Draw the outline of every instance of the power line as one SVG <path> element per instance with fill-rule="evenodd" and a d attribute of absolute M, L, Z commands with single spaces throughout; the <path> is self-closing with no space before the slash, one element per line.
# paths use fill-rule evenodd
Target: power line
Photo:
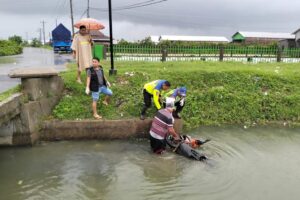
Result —
<path fill-rule="evenodd" d="M 156 4 L 162 3 L 168 1 L 166 0 L 161 0 L 159 1 L 158 1 L 150 3 L 143 4 L 134 6 L 130 6 L 122 8 L 117 9 L 113 9 L 117 11 L 120 10 L 124 10 L 137 8 L 144 7 Z"/>
<path fill-rule="evenodd" d="M 151 0 L 151 3 L 150 1 L 146 1 L 141 3 L 133 4 L 117 8 L 111 10 L 116 11 L 118 11 L 132 9 L 137 8 L 144 7 L 156 4 L 162 3 L 167 1 L 169 0 L 159 0 L 157 1 Z M 104 8 L 96 8 L 92 7 L 90 8 L 96 10 L 100 11 L 107 12 L 108 10 Z"/>
<path fill-rule="evenodd" d="M 123 6 L 119 7 L 115 7 L 115 9 L 119 9 L 130 6 L 137 6 L 142 4 L 149 3 L 157 1 L 158 0 L 149 0 L 145 1 L 133 4 Z"/>
<path fill-rule="evenodd" d="M 83 13 L 80 18 L 82 18 L 87 12 L 87 8 Z"/>
<path fill-rule="evenodd" d="M 59 12 L 56 17 L 55 25 L 57 26 L 58 20 L 62 18 L 61 17 L 59 13 L 65 12 L 66 9 L 68 4 L 67 5 L 68 0 L 58 0 L 56 6 L 55 5 L 55 10 L 52 12 Z"/>
<path fill-rule="evenodd" d="M 199 23 L 192 21 L 188 21 L 182 18 L 168 18 L 166 19 L 171 20 L 167 23 L 170 25 L 174 24 L 174 25 L 176 24 L 177 26 L 178 22 L 181 22 L 186 25 L 201 26 L 203 25 L 203 23 Z M 130 14 L 126 13 L 115 12 L 116 15 L 124 16 L 129 17 L 134 17 L 135 19 L 135 20 L 143 22 L 144 20 L 148 20 L 151 15 L 154 17 L 157 15 L 149 13 L 149 16 L 147 13 L 147 17 L 144 15 L 132 14 L 131 12 Z M 153 21 L 156 19 L 152 18 L 151 17 L 151 21 Z M 173 20 L 173 22 L 172 19 L 176 19 L 175 21 Z M 160 18 L 159 21 L 161 21 Z M 171 16 L 173 16 L 172 14 Z"/>

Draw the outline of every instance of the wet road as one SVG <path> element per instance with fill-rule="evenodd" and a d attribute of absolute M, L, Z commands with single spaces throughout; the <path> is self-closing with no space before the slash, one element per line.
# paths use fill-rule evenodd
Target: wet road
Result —
<path fill-rule="evenodd" d="M 36 48 L 24 48 L 23 53 L 19 55 L 11 56 L 0 57 L 0 93 L 9 89 L 19 84 L 20 84 L 20 79 L 12 79 L 8 77 L 9 72 L 14 69 L 18 68 L 39 67 L 52 67 L 58 70 L 58 71 L 62 71 L 66 69 L 65 66 L 67 62 L 71 61 L 71 55 L 64 55 L 54 54 L 51 50 Z"/>

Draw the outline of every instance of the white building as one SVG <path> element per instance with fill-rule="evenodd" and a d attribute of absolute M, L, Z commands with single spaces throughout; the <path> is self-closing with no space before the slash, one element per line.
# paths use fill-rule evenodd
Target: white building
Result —
<path fill-rule="evenodd" d="M 159 42 L 159 40 L 160 36 L 150 36 L 151 41 L 156 44 L 160 43 Z"/>
<path fill-rule="evenodd" d="M 218 36 L 186 36 L 168 35 L 162 35 L 159 37 L 159 41 L 176 41 L 191 42 L 208 43 L 229 43 L 229 41 L 226 37 Z"/>

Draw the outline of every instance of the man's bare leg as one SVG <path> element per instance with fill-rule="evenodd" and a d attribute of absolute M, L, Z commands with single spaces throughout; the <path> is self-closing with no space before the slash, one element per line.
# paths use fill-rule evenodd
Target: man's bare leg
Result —
<path fill-rule="evenodd" d="M 104 100 L 103 103 L 103 104 L 107 106 L 109 104 L 110 100 L 110 96 L 106 95 Z"/>
<path fill-rule="evenodd" d="M 98 116 L 97 109 L 97 101 L 93 101 L 92 103 L 93 117 L 96 119 L 100 119 L 103 117 L 99 115 Z"/>
<path fill-rule="evenodd" d="M 81 77 L 81 72 L 78 68 L 77 74 L 77 78 L 76 81 L 81 84 L 82 84 Z"/>

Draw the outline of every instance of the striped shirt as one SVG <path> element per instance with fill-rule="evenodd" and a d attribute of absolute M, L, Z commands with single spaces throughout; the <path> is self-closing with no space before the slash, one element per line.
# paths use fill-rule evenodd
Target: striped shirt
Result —
<path fill-rule="evenodd" d="M 174 119 L 171 113 L 166 109 L 162 109 L 158 111 L 152 122 L 152 125 L 150 131 L 150 135 L 155 138 L 160 140 L 165 139 L 165 138 L 168 133 L 168 129 L 169 127 L 173 127 L 174 121 Z"/>

